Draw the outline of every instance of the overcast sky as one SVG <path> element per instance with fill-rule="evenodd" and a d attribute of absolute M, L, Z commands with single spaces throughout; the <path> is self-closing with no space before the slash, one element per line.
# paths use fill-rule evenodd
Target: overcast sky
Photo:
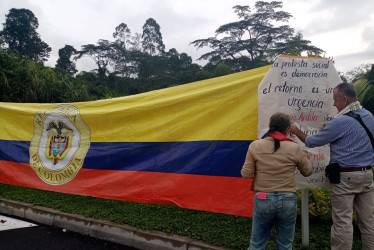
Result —
<path fill-rule="evenodd" d="M 146 20 L 151 17 L 156 20 L 160 27 L 166 49 L 176 48 L 179 53 L 185 52 L 195 60 L 208 50 L 198 50 L 190 44 L 193 40 L 207 38 L 215 35 L 215 31 L 220 25 L 239 20 L 231 8 L 236 5 L 248 5 L 252 7 L 255 1 L 243 0 L 86 0 L 1 0 L 0 9 L 0 23 L 5 23 L 5 16 L 11 8 L 25 8 L 31 10 L 38 19 L 39 23 L 38 32 L 42 40 L 52 48 L 50 59 L 45 65 L 54 67 L 58 56 L 58 50 L 69 44 L 79 50 L 84 44 L 94 44 L 100 39 L 114 40 L 112 35 L 116 27 L 121 23 L 126 23 L 133 33 L 142 33 L 142 27 Z M 301 31 L 305 39 L 310 40 L 312 44 L 326 51 L 326 57 L 333 57 L 335 61 L 335 66 L 338 71 L 345 72 L 365 63 L 374 63 L 374 0 L 284 0 L 282 10 L 289 12 L 293 17 L 288 24 L 297 31 Z M 90 58 L 77 61 L 78 71 L 94 69 L 94 63 Z"/>

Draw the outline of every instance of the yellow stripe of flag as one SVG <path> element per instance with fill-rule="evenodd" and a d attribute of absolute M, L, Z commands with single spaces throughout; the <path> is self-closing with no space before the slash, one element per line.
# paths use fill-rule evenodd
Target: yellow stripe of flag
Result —
<path fill-rule="evenodd" d="M 225 140 L 253 140 L 257 139 L 258 108 L 257 87 L 271 66 L 266 66 L 260 68 L 216 78 L 130 96 L 89 102 L 70 103 L 78 108 L 83 119 L 91 131 L 91 142 L 147 142 L 180 141 Z M 59 104 L 0 103 L 0 140 L 13 140 L 30 141 L 33 134 L 33 121 L 35 113 L 42 110 L 49 110 Z"/>

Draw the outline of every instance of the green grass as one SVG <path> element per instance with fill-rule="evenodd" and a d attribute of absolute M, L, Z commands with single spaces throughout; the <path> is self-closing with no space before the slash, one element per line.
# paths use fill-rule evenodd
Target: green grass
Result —
<path fill-rule="evenodd" d="M 247 249 L 249 242 L 251 231 L 251 218 L 246 217 L 222 214 L 193 210 L 180 208 L 175 206 L 167 205 L 146 204 L 105 199 L 52 192 L 0 183 L 0 197 L 6 199 L 15 200 L 60 210 L 61 211 L 114 222 L 119 223 L 132 225 L 138 228 L 162 231 L 168 233 L 181 235 L 204 241 L 211 244 L 238 249 Z M 306 247 L 302 245 L 302 235 L 300 222 L 300 218 L 298 218 L 296 230 L 295 234 L 294 249 L 316 249 L 314 250 L 330 249 L 330 232 L 331 222 L 327 220 L 310 221 L 310 245 Z M 275 233 L 273 229 L 271 238 L 266 249 L 275 249 Z M 361 246 L 358 233 L 354 234 L 354 244 L 353 249 L 360 249 Z M 356 227 L 354 232 L 358 232 Z"/>

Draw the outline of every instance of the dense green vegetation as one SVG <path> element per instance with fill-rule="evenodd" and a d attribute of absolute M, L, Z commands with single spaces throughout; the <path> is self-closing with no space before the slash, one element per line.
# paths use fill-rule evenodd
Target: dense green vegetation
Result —
<path fill-rule="evenodd" d="M 115 92 L 106 87 L 95 84 L 80 78 L 74 78 L 68 74 L 59 72 L 44 66 L 39 62 L 29 60 L 13 52 L 9 52 L 0 48 L 0 101 L 7 102 L 38 102 L 42 103 L 71 102 L 86 101 L 113 97 Z"/>
<path fill-rule="evenodd" d="M 251 218 L 245 217 L 186 209 L 170 205 L 145 204 L 103 199 L 91 197 L 66 194 L 40 190 L 4 184 L 0 184 L 0 198 L 15 200 L 51 208 L 70 213 L 72 213 L 94 218 L 108 220 L 116 223 L 129 224 L 144 229 L 162 231 L 168 233 L 186 236 L 216 245 L 238 249 L 248 249 L 251 230 Z M 310 192 L 309 198 L 313 213 L 310 219 L 310 246 L 302 246 L 302 237 L 300 215 L 298 218 L 293 249 L 304 249 L 317 250 L 330 249 L 330 231 L 331 223 L 330 216 L 329 197 L 323 194 L 329 191 L 326 189 L 317 189 Z M 361 249 L 358 229 L 355 227 L 354 244 L 353 249 Z M 274 231 L 266 249 L 275 249 Z"/>
<path fill-rule="evenodd" d="M 374 114 L 374 65 L 371 65 L 370 71 L 368 67 L 366 72 L 364 71 L 355 83 L 355 87 L 357 92 L 358 98 L 361 104 L 373 114 Z"/>
<path fill-rule="evenodd" d="M 192 58 L 188 54 L 179 52 L 174 48 L 167 50 L 163 40 L 160 25 L 152 18 L 148 18 L 142 28 L 142 33 L 132 33 L 127 24 L 121 23 L 114 29 L 112 41 L 101 39 L 94 43 L 82 45 L 80 49 L 67 44 L 59 50 L 59 56 L 55 68 L 44 67 L 43 63 L 48 60 L 51 49 L 48 44 L 43 41 L 37 30 L 39 26 L 37 17 L 28 9 L 10 9 L 0 34 L 0 101 L 15 102 L 75 102 L 130 95 L 148 91 L 224 75 L 270 64 L 277 55 L 284 54 L 301 55 L 302 51 L 318 55 L 324 51 L 311 45 L 309 41 L 302 38 L 301 32 L 295 33 L 294 29 L 285 24 L 293 15 L 282 10 L 282 2 L 275 1 L 271 2 L 257 1 L 253 8 L 238 5 L 233 7 L 234 11 L 237 15 L 238 21 L 222 25 L 217 29 L 215 38 L 201 39 L 191 42 L 196 48 L 210 47 L 211 51 L 202 55 L 200 59 L 207 61 L 204 66 L 192 62 Z M 96 68 L 89 72 L 78 72 L 75 63 L 83 57 L 89 57 L 95 62 Z"/>

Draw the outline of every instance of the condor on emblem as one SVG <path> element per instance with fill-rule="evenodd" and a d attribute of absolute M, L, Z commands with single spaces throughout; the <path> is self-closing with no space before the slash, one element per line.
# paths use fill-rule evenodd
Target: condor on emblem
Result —
<path fill-rule="evenodd" d="M 48 184 L 55 185 L 59 185 L 64 184 L 70 181 L 75 177 L 82 166 L 86 155 L 90 145 L 90 130 L 81 117 L 77 108 L 71 105 L 59 105 L 50 110 L 36 112 L 34 119 L 34 133 L 31 141 L 30 150 L 30 165 L 41 179 Z"/>

